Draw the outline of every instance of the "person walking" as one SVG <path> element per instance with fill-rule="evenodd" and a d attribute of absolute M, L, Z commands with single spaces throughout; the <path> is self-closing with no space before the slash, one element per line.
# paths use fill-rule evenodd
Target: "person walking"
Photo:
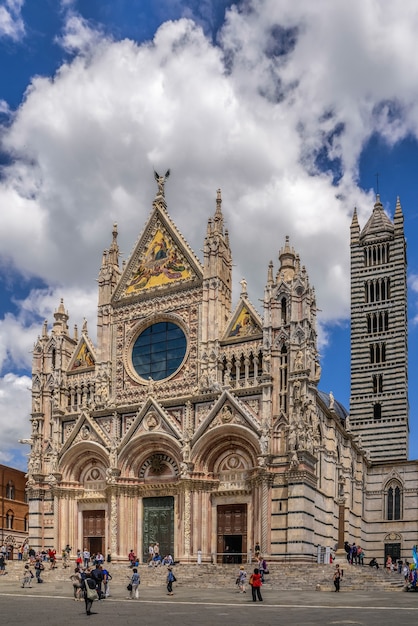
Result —
<path fill-rule="evenodd" d="M 110 573 L 107 569 L 106 567 L 102 567 L 103 579 L 103 589 L 104 597 L 107 598 L 110 596 L 110 580 L 112 580 L 112 577 Z"/>
<path fill-rule="evenodd" d="M 174 595 L 173 593 L 172 586 L 174 581 L 175 583 L 176 579 L 171 566 L 169 566 L 168 569 L 166 583 L 167 581 L 167 595 Z"/>
<path fill-rule="evenodd" d="M 257 597 L 259 601 L 263 601 L 261 593 L 261 584 L 262 586 L 261 576 L 258 568 L 255 568 L 253 573 L 250 577 L 249 585 L 251 585 L 252 593 L 252 602 L 256 602 Z"/>
<path fill-rule="evenodd" d="M 247 574 L 243 565 L 241 565 L 240 568 L 238 575 L 238 581 L 239 592 L 243 593 L 247 593 L 245 588 L 246 584 Z"/>
<path fill-rule="evenodd" d="M 91 610 L 93 601 L 98 599 L 98 596 L 96 588 L 96 581 L 92 578 L 90 569 L 85 572 L 85 577 L 82 582 L 85 602 L 86 612 L 87 616 L 92 614 Z"/>
<path fill-rule="evenodd" d="M 76 567 L 73 574 L 69 577 L 73 585 L 73 596 L 75 601 L 82 600 L 81 595 L 83 586 L 82 585 L 82 579 L 80 571 L 78 567 Z"/>
<path fill-rule="evenodd" d="M 44 569 L 44 566 L 41 560 L 40 556 L 36 557 L 36 558 L 34 566 L 35 570 L 35 574 L 37 582 L 38 583 L 43 583 L 43 579 L 41 577 L 41 573 Z"/>
<path fill-rule="evenodd" d="M 336 564 L 336 568 L 334 574 L 333 580 L 335 589 L 335 593 L 340 591 L 340 583 L 342 575 L 342 570 L 340 570 L 339 564 Z"/>

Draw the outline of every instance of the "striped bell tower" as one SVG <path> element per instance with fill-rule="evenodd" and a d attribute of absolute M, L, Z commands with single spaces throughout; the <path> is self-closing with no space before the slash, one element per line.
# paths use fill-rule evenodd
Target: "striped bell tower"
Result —
<path fill-rule="evenodd" d="M 368 450 L 373 461 L 389 462 L 408 459 L 409 424 L 407 342 L 407 316 L 406 243 L 404 233 L 404 220 L 401 205 L 398 197 L 393 223 L 384 211 L 378 194 L 372 214 L 361 231 L 355 209 L 351 225 L 351 372 L 350 423 L 353 434 L 359 437 L 364 448 Z"/>

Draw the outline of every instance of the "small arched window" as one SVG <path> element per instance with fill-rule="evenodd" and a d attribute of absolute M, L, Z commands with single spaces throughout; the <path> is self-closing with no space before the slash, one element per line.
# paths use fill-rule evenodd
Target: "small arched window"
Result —
<path fill-rule="evenodd" d="M 6 514 L 6 528 L 9 529 L 13 529 L 14 519 L 14 514 L 12 510 L 8 510 Z"/>
<path fill-rule="evenodd" d="M 9 480 L 9 481 L 6 486 L 6 498 L 14 500 L 15 498 L 15 489 L 13 481 Z"/>
<path fill-rule="evenodd" d="M 286 324 L 287 322 L 287 305 L 286 298 L 284 297 L 282 297 L 281 302 L 281 319 L 283 324 Z"/>

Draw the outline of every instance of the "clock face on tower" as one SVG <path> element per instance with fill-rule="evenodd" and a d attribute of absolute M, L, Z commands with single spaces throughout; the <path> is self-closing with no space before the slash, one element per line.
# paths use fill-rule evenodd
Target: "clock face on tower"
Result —
<path fill-rule="evenodd" d="M 170 321 L 163 321 L 149 325 L 141 332 L 133 344 L 132 353 L 132 364 L 135 371 L 142 379 L 159 381 L 169 377 L 177 371 L 183 362 L 187 351 L 187 340 L 184 332 L 178 325 Z"/>

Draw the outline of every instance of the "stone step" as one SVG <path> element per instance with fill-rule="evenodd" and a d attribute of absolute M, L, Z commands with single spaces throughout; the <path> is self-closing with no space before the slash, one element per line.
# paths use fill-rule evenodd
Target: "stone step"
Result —
<path fill-rule="evenodd" d="M 269 574 L 265 576 L 265 584 L 266 588 L 289 590 L 329 590 L 333 588 L 332 578 L 335 565 L 272 563 L 269 567 Z M 240 566 L 229 564 L 216 565 L 208 564 L 177 564 L 174 569 L 178 584 L 196 588 L 234 587 Z M 396 573 L 389 573 L 382 569 L 376 570 L 368 567 L 352 566 L 348 565 L 344 570 L 342 582 L 345 590 L 368 589 L 400 590 L 404 585 L 403 576 Z M 143 586 L 155 587 L 163 585 L 167 574 L 167 568 L 163 566 L 157 567 L 150 567 L 141 563 L 138 568 Z M 72 563 L 68 568 L 64 568 L 59 563 L 56 569 L 50 570 L 49 563 L 45 563 L 45 569 L 41 576 L 48 581 L 68 581 L 76 564 Z M 123 584 L 128 581 L 132 573 L 131 568 L 125 563 L 111 563 L 108 568 L 112 575 L 113 582 Z M 7 563 L 7 579 L 19 581 L 23 574 L 24 562 L 13 561 Z M 247 581 L 255 565 L 246 564 Z"/>

